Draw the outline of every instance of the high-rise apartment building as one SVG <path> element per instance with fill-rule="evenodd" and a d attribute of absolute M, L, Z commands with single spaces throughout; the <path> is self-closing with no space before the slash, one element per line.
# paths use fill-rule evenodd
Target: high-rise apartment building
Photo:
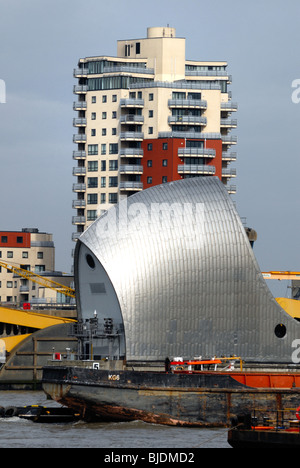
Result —
<path fill-rule="evenodd" d="M 237 120 L 230 117 L 237 109 L 237 104 L 231 101 L 231 93 L 228 89 L 232 79 L 227 70 L 227 62 L 185 60 L 185 38 L 177 38 L 175 28 L 165 27 L 148 28 L 146 39 L 118 40 L 117 57 L 100 56 L 81 58 L 73 74 L 79 81 L 74 87 L 76 98 L 73 109 L 78 113 L 73 122 L 76 132 L 72 140 L 77 146 L 73 153 L 73 159 L 78 163 L 73 169 L 73 174 L 77 179 L 73 186 L 74 197 L 73 208 L 77 210 L 72 223 L 78 227 L 73 236 L 74 240 L 105 210 L 123 198 L 155 185 L 190 177 L 218 176 L 226 186 L 229 193 L 235 193 L 235 186 L 230 184 L 230 179 L 236 175 L 236 171 L 228 166 L 236 159 L 236 153 L 230 149 L 237 141 L 236 136 L 231 136 L 231 130 L 237 126 Z"/>

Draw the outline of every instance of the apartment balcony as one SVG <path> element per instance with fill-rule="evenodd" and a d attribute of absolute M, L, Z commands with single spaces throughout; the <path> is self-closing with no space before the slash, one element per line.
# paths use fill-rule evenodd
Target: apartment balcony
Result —
<path fill-rule="evenodd" d="M 125 158 L 142 158 L 144 154 L 143 149 L 137 148 L 122 148 L 120 151 L 120 157 Z"/>
<path fill-rule="evenodd" d="M 227 168 L 222 168 L 222 178 L 229 178 L 236 177 L 236 170 L 235 168 L 231 169 Z"/>
<path fill-rule="evenodd" d="M 143 190 L 143 184 L 142 182 L 130 181 L 123 181 L 125 182 L 120 182 L 120 184 L 119 186 L 121 191 L 139 191 Z"/>
<path fill-rule="evenodd" d="M 226 188 L 228 193 L 231 194 L 235 194 L 236 192 L 236 185 L 225 185 Z"/>
<path fill-rule="evenodd" d="M 86 158 L 86 151 L 73 151 L 73 159 L 76 160 L 85 160 Z"/>
<path fill-rule="evenodd" d="M 144 106 L 144 99 L 139 99 L 129 98 L 127 99 L 122 99 L 120 100 L 120 104 L 121 108 L 143 108 Z"/>
<path fill-rule="evenodd" d="M 76 143 L 85 143 L 87 140 L 87 135 L 85 134 L 74 134 L 73 137 L 73 142 Z"/>
<path fill-rule="evenodd" d="M 88 73 L 88 69 L 86 68 L 77 68 L 73 70 L 73 75 L 75 78 L 86 77 L 87 77 Z"/>
<path fill-rule="evenodd" d="M 73 185 L 73 192 L 85 192 L 86 190 L 86 184 L 84 183 L 76 183 L 74 184 Z"/>
<path fill-rule="evenodd" d="M 237 126 L 237 119 L 221 119 L 220 122 L 220 127 L 225 128 L 236 128 Z"/>
<path fill-rule="evenodd" d="M 72 219 L 72 224 L 75 225 L 84 225 L 86 222 L 86 217 L 84 216 L 73 216 Z"/>
<path fill-rule="evenodd" d="M 158 138 L 167 138 L 198 139 L 196 140 L 203 139 L 211 139 L 215 140 L 215 139 L 219 140 L 224 137 L 220 135 L 222 134 L 220 133 L 213 133 L 215 132 L 209 133 L 210 132 L 205 133 L 192 131 L 180 131 L 176 130 L 178 131 L 163 132 L 159 132 L 158 134 Z"/>
<path fill-rule="evenodd" d="M 196 125 L 203 126 L 207 125 L 207 118 L 205 117 L 189 115 L 188 116 L 184 115 L 186 116 L 169 116 L 168 118 L 168 122 L 171 126 L 173 124 L 180 125 L 178 124 L 187 125 Z"/>
<path fill-rule="evenodd" d="M 87 93 L 88 89 L 88 86 L 86 85 L 74 85 L 73 88 L 73 93 L 76 94 L 83 94 Z"/>
<path fill-rule="evenodd" d="M 169 98 L 168 103 L 169 108 L 182 108 L 201 109 L 207 109 L 207 102 L 206 100 L 188 99 L 170 99 Z"/>
<path fill-rule="evenodd" d="M 121 132 L 120 135 L 120 140 L 123 141 L 143 141 L 144 137 L 144 133 L 142 132 Z"/>
<path fill-rule="evenodd" d="M 215 158 L 216 154 L 216 150 L 209 148 L 179 148 L 178 151 L 178 156 L 182 158 L 187 157 Z"/>
<path fill-rule="evenodd" d="M 120 165 L 120 174 L 143 174 L 143 166 L 141 165 Z"/>
<path fill-rule="evenodd" d="M 73 167 L 73 176 L 81 176 L 86 175 L 86 167 Z"/>
<path fill-rule="evenodd" d="M 73 110 L 75 111 L 86 110 L 87 108 L 87 102 L 85 101 L 75 101 L 73 104 Z"/>
<path fill-rule="evenodd" d="M 74 232 L 76 233 L 72 233 L 72 241 L 77 241 L 82 233 L 80 232 Z"/>
<path fill-rule="evenodd" d="M 232 145 L 237 143 L 237 136 L 227 135 L 223 135 L 221 136 L 222 142 L 222 144 L 227 145 Z"/>
<path fill-rule="evenodd" d="M 238 110 L 238 104 L 234 102 L 230 101 L 226 102 L 222 102 L 221 105 L 221 111 L 232 112 L 234 112 Z"/>
<path fill-rule="evenodd" d="M 235 152 L 222 152 L 222 160 L 224 161 L 228 161 L 228 162 L 232 161 L 236 161 L 237 157 L 237 153 Z"/>
<path fill-rule="evenodd" d="M 149 68 L 132 66 L 107 66 L 109 67 L 104 67 L 103 72 L 104 73 L 124 73 L 145 74 L 154 75 L 154 70 L 153 68 Z"/>
<path fill-rule="evenodd" d="M 74 118 L 73 121 L 73 126 L 76 127 L 80 127 L 84 126 L 84 128 L 87 124 L 87 119 L 85 118 Z"/>
<path fill-rule="evenodd" d="M 178 173 L 181 174 L 189 174 L 208 175 L 214 175 L 216 171 L 216 170 L 214 166 L 202 165 L 193 165 L 186 164 L 182 165 L 178 165 Z"/>
<path fill-rule="evenodd" d="M 20 293 L 29 292 L 29 285 L 22 285 L 21 287 L 20 285 L 19 291 Z"/>
<path fill-rule="evenodd" d="M 73 200 L 72 204 L 72 208 L 76 209 L 85 208 L 86 206 L 86 201 L 84 200 L 80 200 L 76 199 L 78 200 Z"/>
<path fill-rule="evenodd" d="M 126 114 L 128 115 L 122 115 L 120 118 L 120 120 L 121 124 L 143 124 L 144 122 L 144 117 L 140 115 Z"/>

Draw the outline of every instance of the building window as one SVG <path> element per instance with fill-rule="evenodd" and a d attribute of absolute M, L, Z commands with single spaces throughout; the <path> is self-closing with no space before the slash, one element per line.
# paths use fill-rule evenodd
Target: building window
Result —
<path fill-rule="evenodd" d="M 147 151 L 152 151 L 153 147 L 153 144 L 152 143 L 148 143 L 147 149 L 149 150 Z"/>
<path fill-rule="evenodd" d="M 152 184 L 152 177 L 150 176 L 148 177 L 147 178 L 147 182 L 148 184 Z"/>
<path fill-rule="evenodd" d="M 88 188 L 97 188 L 98 186 L 98 178 L 96 177 L 88 177 Z"/>
<path fill-rule="evenodd" d="M 118 170 L 118 160 L 110 160 L 109 163 L 109 169 L 110 171 L 114 171 Z"/>
<path fill-rule="evenodd" d="M 107 161 L 103 160 L 101 162 L 101 171 L 106 171 L 106 162 Z"/>
<path fill-rule="evenodd" d="M 7 236 L 1 236 L 1 242 L 3 243 L 7 243 L 8 241 L 8 240 Z"/>
<path fill-rule="evenodd" d="M 92 96 L 91 101 L 92 103 L 96 103 L 96 96 Z"/>
<path fill-rule="evenodd" d="M 98 161 L 88 161 L 88 171 L 93 172 L 94 170 L 94 172 L 98 171 Z"/>
<path fill-rule="evenodd" d="M 112 102 L 117 102 L 117 95 L 115 94 L 113 95 L 112 96 Z"/>
<path fill-rule="evenodd" d="M 112 128 L 112 135 L 116 135 L 117 133 L 117 129 L 116 128 Z"/>
<path fill-rule="evenodd" d="M 149 110 L 149 118 L 153 118 L 153 110 Z"/>
<path fill-rule="evenodd" d="M 125 46 L 125 57 L 130 56 L 130 46 L 131 45 L 127 44 Z"/>
<path fill-rule="evenodd" d="M 168 143 L 166 142 L 162 144 L 162 149 L 164 150 L 168 150 Z"/>
<path fill-rule="evenodd" d="M 87 197 L 87 204 L 97 204 L 98 202 L 98 194 L 88 194 Z"/>
<path fill-rule="evenodd" d="M 7 254 L 7 258 L 13 258 L 13 251 L 8 251 Z"/>
<path fill-rule="evenodd" d="M 109 196 L 109 203 L 114 204 L 116 204 L 118 202 L 117 197 L 118 199 L 118 194 L 116 193 L 110 193 Z"/>
<path fill-rule="evenodd" d="M 163 176 L 162 179 L 162 183 L 167 183 L 167 176 Z"/>
<path fill-rule="evenodd" d="M 106 177 L 101 177 L 101 188 L 105 188 L 106 186 Z"/>
<path fill-rule="evenodd" d="M 91 114 L 91 120 L 96 120 L 96 114 L 97 113 L 93 112 Z"/>
<path fill-rule="evenodd" d="M 89 221 L 93 221 L 97 219 L 97 210 L 87 210 L 87 220 Z"/>
<path fill-rule="evenodd" d="M 96 136 L 96 129 L 91 129 L 91 136 Z"/>
<path fill-rule="evenodd" d="M 153 101 L 154 99 L 154 94 L 153 93 L 149 93 L 149 101 Z"/>
<path fill-rule="evenodd" d="M 43 256 L 43 252 L 37 252 L 37 259 L 43 259 L 44 257 Z"/>
<path fill-rule="evenodd" d="M 147 163 L 147 167 L 152 167 L 152 160 L 148 160 Z"/>
<path fill-rule="evenodd" d="M 113 143 L 115 144 L 109 144 L 109 154 L 118 154 L 118 143 Z"/>
<path fill-rule="evenodd" d="M 22 253 L 22 258 L 28 258 L 28 252 L 24 251 Z"/>
<path fill-rule="evenodd" d="M 107 95 L 103 95 L 102 98 L 102 103 L 106 103 L 107 101 Z"/>
<path fill-rule="evenodd" d="M 23 242 L 23 237 L 21 236 L 17 236 L 17 242 L 18 244 L 22 244 Z"/>
<path fill-rule="evenodd" d="M 106 144 L 101 144 L 101 155 L 106 155 Z"/>
<path fill-rule="evenodd" d="M 98 155 L 98 144 L 93 144 L 95 145 L 88 145 L 88 155 Z"/>
<path fill-rule="evenodd" d="M 45 272 L 45 265 L 35 265 L 35 273 L 44 272 Z"/>
<path fill-rule="evenodd" d="M 106 119 L 107 117 L 107 112 L 102 112 L 102 119 Z"/>
<path fill-rule="evenodd" d="M 140 42 L 137 42 L 136 45 L 136 54 L 140 54 L 141 53 L 141 49 L 140 44 L 141 46 Z"/>
<path fill-rule="evenodd" d="M 148 130 L 148 134 L 153 134 L 153 127 L 149 127 Z"/>
<path fill-rule="evenodd" d="M 109 187 L 117 187 L 118 185 L 118 177 L 116 176 L 112 176 L 114 177 L 109 177 Z"/>
<path fill-rule="evenodd" d="M 106 202 L 106 194 L 105 193 L 103 194 L 102 192 L 101 197 L 101 204 L 107 203 Z"/>
<path fill-rule="evenodd" d="M 7 281 L 7 288 L 13 288 L 13 282 L 11 281 Z"/>
<path fill-rule="evenodd" d="M 106 128 L 103 128 L 102 131 L 102 136 L 106 136 Z"/>
<path fill-rule="evenodd" d="M 168 163 L 168 160 L 166 159 L 165 158 L 162 162 L 162 166 L 165 167 L 167 167 Z"/>

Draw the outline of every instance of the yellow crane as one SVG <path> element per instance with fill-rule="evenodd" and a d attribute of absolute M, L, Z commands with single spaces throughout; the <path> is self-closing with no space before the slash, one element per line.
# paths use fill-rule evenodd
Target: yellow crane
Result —
<path fill-rule="evenodd" d="M 300 280 L 300 272 L 294 271 L 271 271 L 267 272 L 262 272 L 264 279 L 268 279 L 287 280 Z"/>
<path fill-rule="evenodd" d="M 0 261 L 0 266 L 5 268 L 9 271 L 11 271 L 15 274 L 21 277 L 34 282 L 38 284 L 43 287 L 51 289 L 55 291 L 63 294 L 70 297 L 75 297 L 75 290 L 71 288 L 56 282 L 29 270 L 24 269 L 19 266 Z"/>

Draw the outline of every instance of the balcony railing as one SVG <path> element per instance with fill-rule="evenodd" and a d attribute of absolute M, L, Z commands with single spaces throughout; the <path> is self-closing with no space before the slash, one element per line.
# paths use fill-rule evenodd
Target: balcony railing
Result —
<path fill-rule="evenodd" d="M 86 168 L 84 167 L 73 167 L 73 176 L 78 176 L 85 175 L 86 173 Z"/>
<path fill-rule="evenodd" d="M 143 149 L 137 148 L 122 148 L 120 151 L 120 156 L 123 157 L 128 158 L 132 157 L 137 158 L 142 158 L 144 154 Z"/>
<path fill-rule="evenodd" d="M 144 122 L 144 117 L 139 115 L 128 114 L 126 115 L 122 115 L 120 118 L 120 122 L 123 124 L 128 124 L 132 123 L 133 124 L 137 123 L 139 124 Z"/>
<path fill-rule="evenodd" d="M 87 119 L 85 118 L 74 118 L 73 121 L 73 126 L 77 127 L 80 126 L 86 126 L 87 122 Z"/>
<path fill-rule="evenodd" d="M 82 159 L 86 159 L 86 151 L 73 151 L 73 159 L 76 160 Z"/>
<path fill-rule="evenodd" d="M 237 142 L 237 136 L 227 135 L 222 135 L 222 143 L 225 144 L 236 144 Z"/>
<path fill-rule="evenodd" d="M 72 204 L 72 208 L 76 209 L 83 208 L 86 206 L 86 201 L 84 200 L 73 200 Z"/>
<path fill-rule="evenodd" d="M 74 85 L 73 89 L 73 93 L 78 94 L 87 93 L 88 89 L 88 86 L 86 85 Z"/>
<path fill-rule="evenodd" d="M 207 102 L 206 100 L 192 99 L 169 99 L 168 102 L 168 106 L 171 108 L 191 108 L 206 109 L 207 107 Z"/>
<path fill-rule="evenodd" d="M 86 142 L 87 138 L 87 135 L 85 134 L 74 134 L 73 137 L 73 142 L 75 143 L 79 143 Z"/>
<path fill-rule="evenodd" d="M 237 127 L 237 119 L 221 119 L 220 122 L 220 126 L 222 127 L 233 128 Z"/>
<path fill-rule="evenodd" d="M 190 115 L 192 116 L 169 116 L 168 119 L 168 123 L 171 124 L 182 124 L 201 125 L 205 126 L 207 123 L 207 119 L 206 117 L 196 116 Z"/>
<path fill-rule="evenodd" d="M 126 99 L 121 99 L 120 102 L 120 106 L 123 107 L 137 107 L 139 108 L 144 107 L 144 99 L 139 99 L 130 98 Z"/>
<path fill-rule="evenodd" d="M 120 173 L 123 174 L 143 174 L 143 166 L 141 165 L 121 165 L 120 168 Z"/>
<path fill-rule="evenodd" d="M 72 219 L 72 224 L 75 225 L 79 224 L 80 225 L 84 225 L 86 223 L 86 219 L 85 216 L 73 216 Z"/>
<path fill-rule="evenodd" d="M 80 77 L 87 76 L 88 74 L 88 69 L 86 68 L 76 68 L 75 70 L 74 68 L 73 75 L 75 77 Z"/>
<path fill-rule="evenodd" d="M 143 190 L 143 184 L 142 182 L 130 181 L 126 181 L 124 182 L 120 182 L 120 190 Z"/>
<path fill-rule="evenodd" d="M 76 192 L 85 192 L 86 190 L 86 184 L 82 183 L 77 183 L 73 184 L 73 191 Z"/>
<path fill-rule="evenodd" d="M 123 140 L 143 140 L 144 138 L 144 133 L 142 132 L 121 132 L 120 135 L 120 139 Z"/>
<path fill-rule="evenodd" d="M 238 104 L 234 102 L 230 101 L 226 102 L 222 102 L 221 105 L 221 111 L 229 111 L 227 112 L 237 111 L 238 107 Z"/>
<path fill-rule="evenodd" d="M 86 110 L 87 108 L 87 102 L 85 101 L 75 101 L 73 104 L 73 110 L 77 111 L 82 110 Z"/>
<path fill-rule="evenodd" d="M 214 158 L 216 154 L 216 153 L 215 149 L 207 148 L 179 148 L 178 151 L 178 156 L 181 157 L 205 157 Z"/>
<path fill-rule="evenodd" d="M 229 161 L 235 161 L 237 158 L 237 153 L 235 152 L 222 152 L 222 160 Z"/>
<path fill-rule="evenodd" d="M 214 175 L 216 171 L 216 170 L 214 166 L 202 165 L 193 165 L 185 164 L 183 165 L 178 165 L 178 173 L 183 174 L 195 174 Z"/>
<path fill-rule="evenodd" d="M 230 178 L 232 177 L 236 177 L 236 169 L 234 168 L 231 169 L 227 168 L 222 168 L 222 177 Z"/>

